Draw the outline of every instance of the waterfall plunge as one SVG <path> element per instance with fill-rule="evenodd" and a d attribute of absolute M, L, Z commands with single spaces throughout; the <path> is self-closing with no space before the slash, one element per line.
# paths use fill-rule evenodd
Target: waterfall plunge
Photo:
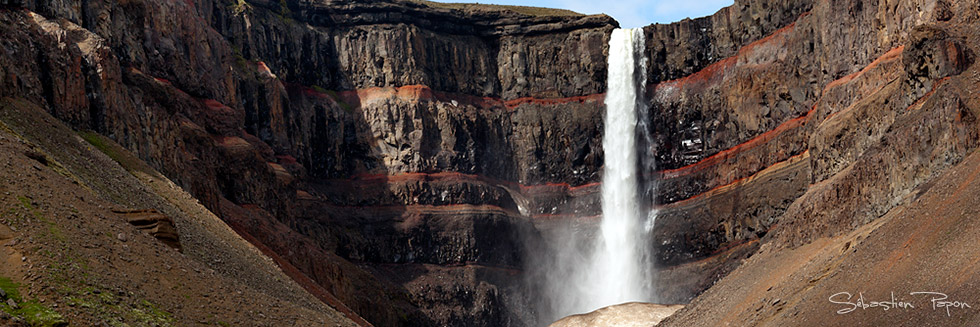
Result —
<path fill-rule="evenodd" d="M 642 204 L 644 197 L 652 196 L 652 189 L 641 179 L 642 173 L 653 171 L 651 156 L 638 157 L 641 146 L 652 144 L 646 123 L 648 113 L 640 92 L 645 84 L 646 62 L 642 29 L 616 29 L 612 34 L 610 41 L 603 148 L 605 155 L 602 190 L 602 220 L 598 227 L 573 222 L 549 231 L 543 236 L 549 244 L 548 255 L 535 261 L 541 268 L 533 276 L 544 282 L 543 300 L 547 305 L 540 314 L 544 320 L 551 321 L 568 315 L 589 312 L 606 306 L 635 301 L 646 302 L 654 300 L 649 237 L 655 214 Z"/>
<path fill-rule="evenodd" d="M 610 41 L 603 148 L 605 157 L 602 190 L 602 219 L 598 236 L 590 265 L 590 278 L 595 290 L 591 303 L 592 309 L 613 304 L 636 301 L 649 301 L 651 296 L 648 229 L 652 224 L 647 224 L 640 202 L 640 184 L 637 133 L 638 118 L 643 110 L 642 87 L 645 83 L 646 64 L 644 53 L 644 38 L 642 29 L 618 29 L 613 32 Z"/>

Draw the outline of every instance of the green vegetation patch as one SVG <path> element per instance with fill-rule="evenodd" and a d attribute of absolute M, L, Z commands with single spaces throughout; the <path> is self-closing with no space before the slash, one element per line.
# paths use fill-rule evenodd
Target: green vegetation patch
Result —
<path fill-rule="evenodd" d="M 314 86 L 314 90 L 321 93 L 325 93 L 329 95 L 345 112 L 350 113 L 354 112 L 353 106 L 343 101 L 337 92 L 333 90 L 326 90 L 318 86 Z"/>
<path fill-rule="evenodd" d="M 135 321 L 142 325 L 155 326 L 169 326 L 174 323 L 174 319 L 170 313 L 160 309 L 152 303 L 143 299 L 133 308 L 131 313 Z"/>
<path fill-rule="evenodd" d="M 10 315 L 20 318 L 30 326 L 41 327 L 67 326 L 68 324 L 62 315 L 38 302 L 34 300 L 28 301 L 24 301 L 19 291 L 20 285 L 5 277 L 0 277 L 0 289 L 3 289 L 7 296 L 17 304 L 16 308 L 7 305 L 6 301 L 0 301 L 0 309 Z"/>
<path fill-rule="evenodd" d="M 147 300 L 133 299 L 126 299 L 113 292 L 103 291 L 89 285 L 79 290 L 65 290 L 68 295 L 64 297 L 69 305 L 83 309 L 98 319 L 106 322 L 111 326 L 172 326 L 176 325 L 176 320 L 171 313 L 161 309 L 155 304 Z"/>
<path fill-rule="evenodd" d="M 238 68 L 242 70 L 248 71 L 250 66 L 248 60 L 244 56 L 244 54 L 240 47 L 233 45 L 232 48 L 232 52 L 235 59 L 235 63 Z"/>
<path fill-rule="evenodd" d="M 20 308 L 12 314 L 22 317 L 30 326 L 43 327 L 68 326 L 68 323 L 62 315 L 36 301 L 32 300 L 33 301 L 24 302 L 19 304 Z"/>
<path fill-rule="evenodd" d="M 51 258 L 55 262 L 48 266 L 48 281 L 53 284 L 51 288 L 58 297 L 63 298 L 68 306 L 80 309 L 98 320 L 106 322 L 110 326 L 172 326 L 176 324 L 176 320 L 173 315 L 150 301 L 135 296 L 132 292 L 128 293 L 117 291 L 112 291 L 100 283 L 98 278 L 89 273 L 90 269 L 87 260 L 76 255 L 72 249 L 65 249 L 59 258 Z"/>
<path fill-rule="evenodd" d="M 346 112 L 348 113 L 352 113 L 355 111 L 354 106 L 348 103 L 344 102 L 340 96 L 337 91 L 325 89 L 325 88 L 318 85 L 314 85 L 309 87 L 316 92 L 322 94 L 326 94 Z"/>
<path fill-rule="evenodd" d="M 279 6 L 278 10 L 273 13 L 280 21 L 287 24 L 292 22 L 292 13 L 290 9 L 286 0 L 279 0 Z"/>
<path fill-rule="evenodd" d="M 31 204 L 31 200 L 23 196 L 18 196 L 17 198 L 25 210 L 29 211 L 36 219 L 43 223 L 47 227 L 47 231 L 55 240 L 62 241 L 66 241 L 64 234 L 60 228 L 58 227 L 56 223 L 48 219 L 38 210 Z"/>
<path fill-rule="evenodd" d="M 311 86 L 316 92 L 325 94 L 329 94 L 332 92 L 331 96 L 336 97 L 336 92 L 332 91 L 328 91 L 328 90 L 318 85 Z"/>
<path fill-rule="evenodd" d="M 0 288 L 6 293 L 8 297 L 12 298 L 16 301 L 19 301 L 21 298 L 19 292 L 19 284 L 14 283 L 11 279 L 4 277 L 0 277 Z"/>
<path fill-rule="evenodd" d="M 234 15 L 250 14 L 254 8 L 244 0 L 235 0 L 229 7 Z"/>
<path fill-rule="evenodd" d="M 121 165 L 125 169 L 130 172 L 140 172 L 153 175 L 152 169 L 147 166 L 137 158 L 129 153 L 123 148 L 111 140 L 93 131 L 82 131 L 78 134 L 90 144 Z"/>

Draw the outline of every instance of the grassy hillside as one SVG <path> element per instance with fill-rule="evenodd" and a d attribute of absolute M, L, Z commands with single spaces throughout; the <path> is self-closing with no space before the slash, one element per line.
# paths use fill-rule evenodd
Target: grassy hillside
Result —
<path fill-rule="evenodd" d="M 228 326 L 327 325 L 350 326 L 354 324 L 304 291 L 257 249 L 239 236 L 186 192 L 115 142 L 96 133 L 73 131 L 38 107 L 26 101 L 5 98 L 0 100 L 0 183 L 0 291 L 0 326 L 180 326 L 203 325 Z M 183 249 L 172 248 L 127 220 L 122 210 L 154 210 L 173 219 Z"/>

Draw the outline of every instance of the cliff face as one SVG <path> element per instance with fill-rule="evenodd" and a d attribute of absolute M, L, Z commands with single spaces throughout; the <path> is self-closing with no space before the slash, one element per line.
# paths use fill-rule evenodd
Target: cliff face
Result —
<path fill-rule="evenodd" d="M 976 58 L 979 3 L 973 1 L 916 3 L 922 12 L 917 26 L 906 29 L 887 51 L 858 71 L 834 78 L 803 120 L 808 152 L 803 152 L 809 164 L 802 194 L 790 201 L 763 239 L 760 251 L 677 314 L 663 322 L 668 326 L 711 326 L 734 322 L 761 326 L 864 325 L 912 324 L 923 325 L 973 324 L 980 318 L 974 310 L 961 310 L 929 315 L 930 298 L 915 294 L 920 289 L 930 289 L 956 301 L 976 302 L 976 285 L 967 281 L 978 279 L 974 250 L 947 250 L 977 237 L 976 219 L 977 157 L 978 74 Z M 870 301 L 892 295 L 917 307 L 898 315 L 838 313 L 850 306 L 837 304 L 846 295 L 830 299 L 835 293 L 859 291 Z M 838 10 L 816 6 L 813 15 L 830 15 Z M 891 11 L 912 4 L 889 4 Z M 888 12 L 879 8 L 864 7 L 875 12 Z M 936 274 L 937 268 L 950 274 Z"/>
<path fill-rule="evenodd" d="M 968 26 L 971 16 L 955 22 L 949 12 L 950 4 L 942 1 L 900 1 L 878 4 L 856 1 L 814 3 L 795 21 L 739 49 L 735 55 L 712 64 L 692 75 L 650 86 L 655 126 L 675 132 L 660 134 L 656 146 L 661 182 L 657 202 L 662 207 L 657 234 L 660 261 L 670 268 L 661 274 L 664 283 L 677 286 L 666 298 L 684 300 L 686 291 L 706 288 L 716 275 L 723 275 L 732 259 L 749 255 L 762 243 L 801 245 L 818 238 L 852 230 L 888 212 L 910 191 L 957 163 L 977 146 L 977 129 L 965 104 L 969 95 L 949 90 L 952 79 L 974 64 L 974 50 L 962 33 L 955 37 L 958 26 Z M 707 277 L 699 282 L 689 277 L 691 273 Z"/>
<path fill-rule="evenodd" d="M 376 325 L 482 325 L 523 324 L 534 315 L 524 311 L 515 271 L 524 265 L 524 238 L 535 233 L 530 216 L 558 214 L 567 200 L 593 191 L 602 158 L 599 133 L 607 38 L 616 23 L 607 16 L 524 13 L 482 7 L 457 9 L 433 8 L 415 2 L 129 1 L 123 2 L 7 1 L 2 12 L 5 52 L 0 56 L 2 95 L 35 102 L 78 129 L 91 129 L 111 137 L 169 176 L 242 234 L 260 246 L 298 281 L 313 280 L 313 294 L 353 317 L 360 315 Z"/>
<path fill-rule="evenodd" d="M 117 141 L 175 181 L 277 261 L 287 273 L 338 310 L 378 325 L 536 325 L 521 275 L 529 253 L 552 222 L 598 215 L 599 171 L 602 165 L 601 136 L 608 36 L 617 24 L 612 18 L 538 9 L 437 5 L 411 1 L 237 0 L 143 1 L 6 0 L 1 2 L 0 96 L 29 100 L 76 128 L 94 130 Z M 688 301 L 757 250 L 760 240 L 794 244 L 822 235 L 846 231 L 894 207 L 896 199 L 961 159 L 978 142 L 974 116 L 964 95 L 955 92 L 956 78 L 973 63 L 973 48 L 949 22 L 962 19 L 946 0 L 839 1 L 745 0 L 705 18 L 645 27 L 653 144 L 643 145 L 655 160 L 658 190 L 651 200 L 660 208 L 655 245 L 664 301 Z"/>

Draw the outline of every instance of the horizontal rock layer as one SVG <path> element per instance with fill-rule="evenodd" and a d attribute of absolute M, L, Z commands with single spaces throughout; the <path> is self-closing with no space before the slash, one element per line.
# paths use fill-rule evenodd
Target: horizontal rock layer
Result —
<path fill-rule="evenodd" d="M 263 61 L 285 81 L 337 90 L 350 90 L 383 86 L 427 85 L 437 90 L 481 96 L 496 96 L 508 99 L 530 96 L 541 97 L 565 97 L 602 93 L 606 73 L 605 60 L 608 36 L 617 23 L 608 16 L 532 16 L 505 10 L 456 10 L 435 8 L 408 1 L 328 2 L 307 1 L 280 6 L 279 1 L 254 1 L 246 3 L 238 14 L 225 9 L 226 4 L 215 3 L 209 14 L 214 27 L 227 37 L 242 59 Z"/>
<path fill-rule="evenodd" d="M 693 75 L 650 87 L 655 116 L 687 132 L 664 133 L 655 149 L 675 152 L 657 155 L 668 169 L 662 171 L 658 203 L 667 203 L 659 213 L 656 245 L 662 262 L 676 269 L 716 257 L 724 257 L 727 250 L 758 238 L 782 245 L 803 245 L 816 238 L 845 232 L 884 214 L 912 190 L 960 160 L 977 146 L 976 125 L 971 123 L 973 114 L 964 103 L 969 97 L 947 84 L 973 63 L 973 51 L 964 38 L 951 36 L 950 19 L 940 2 L 896 2 L 885 9 L 858 0 L 838 3 L 819 3 L 791 25 L 745 47 L 734 56 L 716 63 Z M 703 277 L 713 281 L 724 263 L 711 263 Z M 828 22 L 847 21 L 848 31 L 835 32 Z M 684 300 L 674 291 L 667 291 L 669 297 Z M 843 18 L 841 8 L 848 8 L 848 16 Z"/>
<path fill-rule="evenodd" d="M 386 263 L 483 264 L 510 269 L 522 265 L 521 234 L 530 226 L 524 215 L 554 216 L 573 206 L 564 203 L 594 186 L 601 157 L 597 134 L 573 132 L 599 128 L 607 35 L 615 23 L 607 17 L 568 16 L 539 18 L 523 15 L 516 28 L 502 27 L 502 32 L 465 36 L 440 27 L 388 22 L 318 25 L 331 9 L 290 2 L 293 13 L 271 10 L 260 3 L 130 1 L 126 3 L 31 1 L 5 4 L 0 11 L 0 27 L 8 37 L 1 57 L 0 93 L 44 105 L 54 115 L 80 129 L 93 129 L 119 142 L 188 190 L 281 264 L 284 270 L 341 312 L 360 314 L 376 325 L 491 324 L 495 321 L 527 321 L 530 313 L 518 318 L 514 310 L 488 310 L 503 295 L 473 298 L 474 310 L 454 313 L 450 321 L 434 313 L 455 310 L 454 302 L 430 302 L 430 296 L 406 296 L 405 285 L 390 283 L 391 276 L 367 268 Z M 416 174 L 459 173 L 472 184 L 415 180 L 374 182 L 369 176 Z M 488 284 L 480 277 L 458 287 L 502 293 L 506 278 Z M 389 196 L 371 200 L 368 193 L 353 197 L 343 189 L 372 185 Z M 514 13 L 439 13 L 487 17 L 511 27 Z M 391 53 L 379 38 L 393 42 L 412 41 L 400 48 L 411 53 Z M 459 58 L 444 61 L 428 54 L 449 52 L 459 50 Z M 298 41 L 295 52 L 270 40 Z M 340 52 L 312 46 L 320 42 L 339 45 Z M 552 56 L 568 58 L 565 66 L 553 65 Z M 555 42 L 569 45 L 557 48 L 547 45 Z M 498 69 L 508 84 L 502 88 Z M 411 55 L 419 61 L 403 65 Z"/>
<path fill-rule="evenodd" d="M 518 271 L 528 258 L 524 241 L 537 242 L 550 221 L 597 218 L 602 160 L 601 135 L 608 35 L 617 24 L 606 16 L 522 13 L 493 7 L 444 8 L 403 1 L 105 1 L 29 0 L 4 2 L 0 14 L 0 96 L 18 97 L 47 107 L 52 114 L 80 129 L 91 129 L 113 138 L 172 179 L 281 262 L 296 278 L 309 277 L 327 301 L 378 326 L 536 324 L 518 294 L 525 290 L 498 273 Z M 664 298 L 688 300 L 753 252 L 760 237 L 788 244 L 847 230 L 886 211 L 900 197 L 977 146 L 970 99 L 957 91 L 956 77 L 973 62 L 972 46 L 944 23 L 962 18 L 945 1 L 921 0 L 809 2 L 745 0 L 707 18 L 646 27 L 652 142 L 640 150 L 654 157 L 659 191 L 648 201 L 658 204 L 656 258 L 676 288 L 664 287 Z M 447 287 L 472 296 L 456 302 L 440 293 Z M 420 276 L 420 281 L 398 279 L 401 272 Z M 452 276 L 454 287 L 437 281 L 439 276 Z"/>

